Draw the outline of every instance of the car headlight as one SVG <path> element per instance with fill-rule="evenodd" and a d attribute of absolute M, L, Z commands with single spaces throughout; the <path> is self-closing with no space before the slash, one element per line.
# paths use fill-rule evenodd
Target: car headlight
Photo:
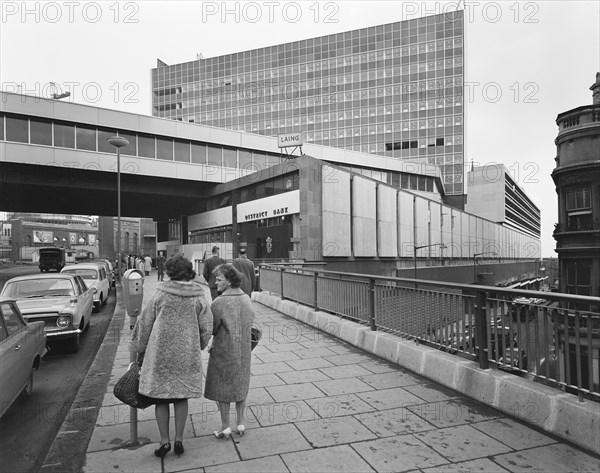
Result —
<path fill-rule="evenodd" d="M 71 324 L 71 316 L 59 316 L 56 321 L 57 328 L 58 327 L 62 329 L 69 327 Z"/>

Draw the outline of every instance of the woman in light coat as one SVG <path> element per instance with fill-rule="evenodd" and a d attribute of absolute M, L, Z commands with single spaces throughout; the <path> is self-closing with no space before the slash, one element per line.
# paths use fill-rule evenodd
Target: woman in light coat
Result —
<path fill-rule="evenodd" d="M 242 436 L 245 430 L 244 421 L 244 410 L 250 383 L 251 351 L 251 330 L 255 316 L 255 312 L 250 297 L 240 289 L 242 275 L 231 264 L 222 264 L 214 270 L 219 297 L 214 300 L 211 306 L 213 317 L 213 341 L 208 364 L 204 398 L 217 401 L 222 423 L 221 431 L 213 432 L 217 438 L 228 438 L 231 434 L 229 415 L 230 402 L 236 402 L 237 424 L 237 433 Z"/>
<path fill-rule="evenodd" d="M 174 452 L 179 455 L 184 451 L 182 439 L 188 412 L 188 398 L 201 398 L 203 393 L 202 384 L 203 379 L 201 350 L 205 348 L 212 334 L 212 316 L 210 304 L 201 285 L 192 282 L 196 275 L 191 262 L 182 256 L 176 256 L 168 260 L 165 265 L 166 272 L 171 280 L 159 284 L 155 292 L 146 302 L 133 330 L 129 349 L 143 355 L 140 377 L 139 392 L 153 399 L 156 405 L 155 410 L 160 437 L 160 446 L 155 452 L 155 456 L 164 457 L 171 449 L 169 429 L 169 404 L 174 403 L 175 427 L 175 439 Z"/>

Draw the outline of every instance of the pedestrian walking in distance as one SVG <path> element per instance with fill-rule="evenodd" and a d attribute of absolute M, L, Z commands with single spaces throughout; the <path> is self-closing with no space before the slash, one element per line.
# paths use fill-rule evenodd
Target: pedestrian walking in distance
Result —
<path fill-rule="evenodd" d="M 209 285 L 211 293 L 213 300 L 217 298 L 218 294 L 215 276 L 213 273 L 214 269 L 218 266 L 227 262 L 219 256 L 219 246 L 212 246 L 212 253 L 211 257 L 207 258 L 204 263 L 203 276 Z"/>
<path fill-rule="evenodd" d="M 156 262 L 157 270 L 157 277 L 160 282 L 164 280 L 164 276 L 165 258 L 162 252 L 159 252 Z"/>
<path fill-rule="evenodd" d="M 231 434 L 229 411 L 231 402 L 236 402 L 237 426 L 236 431 L 240 436 L 244 434 L 244 411 L 250 383 L 251 353 L 251 330 L 255 315 L 252 301 L 240 288 L 242 275 L 231 264 L 225 264 L 217 267 L 214 271 L 220 296 L 214 300 L 211 306 L 213 317 L 213 340 L 208 363 L 204 398 L 217 402 L 221 420 L 221 430 L 213 433 L 218 438 L 228 438 Z"/>
<path fill-rule="evenodd" d="M 155 413 L 160 435 L 160 447 L 154 451 L 155 455 L 162 458 L 171 450 L 169 425 L 170 415 L 170 403 L 174 405 L 175 428 L 174 445 L 174 452 L 179 455 L 184 452 L 182 440 L 188 413 L 188 398 L 201 398 L 203 393 L 202 385 L 203 377 L 201 352 L 209 342 L 212 332 L 212 311 L 201 286 L 193 282 L 196 275 L 191 262 L 181 255 L 168 259 L 165 265 L 166 272 L 170 280 L 157 285 L 156 290 L 145 304 L 132 333 L 130 345 L 130 350 L 138 353 L 138 359 L 143 359 L 140 373 L 139 392 L 153 400 L 155 404 Z"/>
<path fill-rule="evenodd" d="M 147 254 L 144 258 L 144 262 L 145 276 L 149 276 L 152 266 L 152 260 L 150 256 L 148 255 Z"/>
<path fill-rule="evenodd" d="M 243 276 L 240 288 L 250 297 L 256 286 L 255 264 L 247 257 L 246 248 L 240 248 L 238 258 L 235 259 L 232 264 Z"/>

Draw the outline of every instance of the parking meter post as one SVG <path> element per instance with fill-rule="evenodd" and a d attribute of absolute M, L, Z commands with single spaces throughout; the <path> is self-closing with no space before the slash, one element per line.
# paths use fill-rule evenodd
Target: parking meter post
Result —
<path fill-rule="evenodd" d="M 143 297 L 143 288 L 144 276 L 142 272 L 136 269 L 130 269 L 123 274 L 122 282 L 123 296 L 127 314 L 130 318 L 130 330 L 133 330 L 137 317 L 141 312 Z M 137 409 L 130 406 L 130 444 L 138 444 Z M 130 352 L 130 362 L 135 362 L 137 355 L 135 352 Z"/>

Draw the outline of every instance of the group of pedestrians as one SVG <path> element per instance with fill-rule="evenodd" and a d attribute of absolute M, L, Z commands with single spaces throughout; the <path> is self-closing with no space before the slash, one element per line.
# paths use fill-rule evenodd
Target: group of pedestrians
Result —
<path fill-rule="evenodd" d="M 170 280 L 162 282 L 144 306 L 132 333 L 130 350 L 137 353 L 141 366 L 139 392 L 153 400 L 160 438 L 160 447 L 153 452 L 162 459 L 172 448 L 169 428 L 170 404 L 174 404 L 175 431 L 173 451 L 180 456 L 184 452 L 183 437 L 188 411 L 188 399 L 204 397 L 217 403 L 221 419 L 221 430 L 213 432 L 216 438 L 229 438 L 232 434 L 229 416 L 230 403 L 236 402 L 236 431 L 240 436 L 244 434 L 244 410 L 250 382 L 251 346 L 251 329 L 256 315 L 249 295 L 255 284 L 253 263 L 243 254 L 230 265 L 220 258 L 218 247 L 213 247 L 211 257 L 206 259 L 203 276 L 198 276 L 189 260 L 182 255 L 177 255 L 161 263 Z M 203 390 L 202 351 L 208 347 L 209 358 L 205 384 Z M 156 266 L 160 273 L 159 259 Z M 241 271 L 237 267 L 246 269 Z"/>
<path fill-rule="evenodd" d="M 137 269 L 142 272 L 145 276 L 149 276 L 150 272 L 152 268 L 152 258 L 148 254 L 143 257 L 131 254 L 133 255 L 126 255 L 123 262 L 126 264 L 126 269 Z"/>

